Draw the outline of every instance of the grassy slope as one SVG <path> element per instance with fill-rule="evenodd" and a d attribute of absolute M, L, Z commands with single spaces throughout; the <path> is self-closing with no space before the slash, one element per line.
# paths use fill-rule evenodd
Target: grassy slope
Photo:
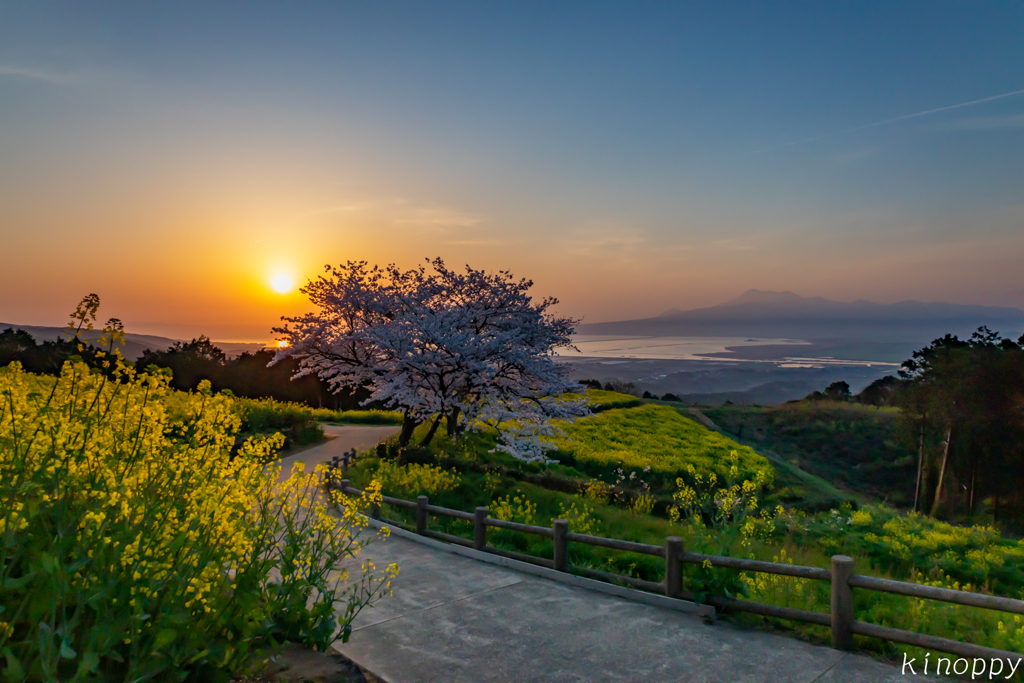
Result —
<path fill-rule="evenodd" d="M 607 410 L 564 426 L 565 436 L 553 439 L 558 451 L 552 456 L 565 464 L 572 465 L 594 476 L 609 475 L 620 466 L 625 470 L 642 470 L 649 466 L 651 475 L 662 480 L 674 481 L 675 477 L 684 474 L 689 464 L 699 472 L 714 472 L 723 481 L 728 474 L 730 451 L 736 451 L 739 457 L 740 475 L 749 478 L 758 469 L 767 466 L 767 461 L 752 450 L 709 430 L 667 406 L 644 405 L 638 407 Z"/>
<path fill-rule="evenodd" d="M 725 430 L 760 449 L 769 449 L 782 459 L 835 485 L 901 506 L 909 504 L 913 491 L 915 455 L 901 444 L 897 432 L 897 410 L 889 408 L 877 408 L 850 403 L 820 401 L 803 402 L 768 408 L 724 406 L 708 410 L 704 413 Z"/>

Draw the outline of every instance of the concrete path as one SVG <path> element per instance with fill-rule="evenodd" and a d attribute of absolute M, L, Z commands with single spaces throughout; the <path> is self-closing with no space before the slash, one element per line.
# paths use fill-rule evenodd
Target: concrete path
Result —
<path fill-rule="evenodd" d="M 902 676 L 900 670 L 863 656 L 853 655 L 778 635 L 739 630 L 722 623 L 709 627 L 697 617 L 570 586 L 472 559 L 395 536 L 366 548 L 358 559 L 372 559 L 378 567 L 394 561 L 402 568 L 393 585 L 395 593 L 358 615 L 349 644 L 335 644 L 336 649 L 388 683 L 564 682 L 568 681 L 736 683 L 891 683 L 927 680 L 923 677 Z"/>
<path fill-rule="evenodd" d="M 400 430 L 399 426 L 355 425 L 324 425 L 324 431 L 329 440 L 326 442 L 281 459 L 281 477 L 287 477 L 290 473 L 293 465 L 298 462 L 304 463 L 306 472 L 310 472 L 318 463 L 330 461 L 334 456 L 341 456 L 354 447 L 357 451 L 364 451 L 385 440 Z"/>

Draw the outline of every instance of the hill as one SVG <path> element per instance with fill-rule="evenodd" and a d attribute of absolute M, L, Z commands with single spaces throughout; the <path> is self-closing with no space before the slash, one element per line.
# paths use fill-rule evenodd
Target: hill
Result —
<path fill-rule="evenodd" d="M 837 486 L 863 493 L 901 507 L 911 506 L 913 497 L 916 455 L 904 442 L 898 430 L 898 411 L 893 408 L 876 408 L 855 403 L 828 401 L 802 401 L 775 407 L 744 407 L 736 405 L 705 409 L 704 413 L 732 438 L 772 452 L 784 460 Z"/>
<path fill-rule="evenodd" d="M 778 338 L 829 339 L 925 342 L 947 333 L 967 335 L 979 326 L 984 325 L 1014 337 L 1024 332 L 1024 309 L 937 302 L 904 301 L 891 304 L 880 304 L 867 301 L 842 302 L 818 297 L 803 297 L 791 292 L 775 292 L 752 289 L 729 301 L 715 306 L 684 311 L 669 310 L 654 318 L 579 325 L 576 333 L 588 335 L 715 336 Z"/>

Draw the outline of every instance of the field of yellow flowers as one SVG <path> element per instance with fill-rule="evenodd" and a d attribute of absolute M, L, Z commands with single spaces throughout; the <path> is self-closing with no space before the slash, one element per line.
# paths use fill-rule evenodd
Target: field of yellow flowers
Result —
<path fill-rule="evenodd" d="M 288 639 L 320 649 L 348 636 L 351 617 L 388 590 L 397 568 L 334 571 L 368 541 L 355 510 L 373 500 L 349 501 L 344 514 L 333 513 L 320 493 L 320 473 L 295 472 L 282 483 L 273 459 L 283 440 L 279 434 L 251 436 L 238 449 L 235 442 L 242 420 L 234 398 L 210 393 L 208 383 L 189 395 L 171 390 L 164 374 L 137 374 L 114 354 L 103 369 L 68 361 L 59 377 L 33 376 L 14 363 L 0 370 L 0 655 L 4 680 L 59 680 L 78 681 L 224 679 L 249 665 L 258 654 Z"/>

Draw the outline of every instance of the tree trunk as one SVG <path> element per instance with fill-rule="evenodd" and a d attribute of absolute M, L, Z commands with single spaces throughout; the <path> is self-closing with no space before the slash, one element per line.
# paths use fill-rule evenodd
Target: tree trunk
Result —
<path fill-rule="evenodd" d="M 404 417 L 402 428 L 399 439 L 399 444 L 402 448 L 408 446 L 414 430 L 418 425 L 420 423 L 407 412 Z"/>
<path fill-rule="evenodd" d="M 447 432 L 450 437 L 454 437 L 458 432 L 458 422 L 460 411 L 458 408 L 454 408 L 447 417 Z"/>
<path fill-rule="evenodd" d="M 919 444 L 919 453 L 917 473 L 913 509 L 915 511 L 919 511 L 919 503 L 923 472 L 924 448 L 925 425 L 926 416 L 922 414 Z"/>
<path fill-rule="evenodd" d="M 428 432 L 421 441 L 419 445 L 420 447 L 424 448 L 430 444 L 442 420 L 443 414 L 439 413 L 432 423 Z"/>
<path fill-rule="evenodd" d="M 973 515 L 975 506 L 975 487 L 977 468 L 977 463 L 975 458 L 972 462 L 971 471 L 971 476 L 969 496 L 969 514 Z"/>
<path fill-rule="evenodd" d="M 951 426 L 947 431 L 947 436 L 943 446 L 943 457 L 940 472 L 933 503 L 931 510 L 931 516 L 935 517 L 942 493 L 943 483 L 949 454 L 951 437 Z"/>

